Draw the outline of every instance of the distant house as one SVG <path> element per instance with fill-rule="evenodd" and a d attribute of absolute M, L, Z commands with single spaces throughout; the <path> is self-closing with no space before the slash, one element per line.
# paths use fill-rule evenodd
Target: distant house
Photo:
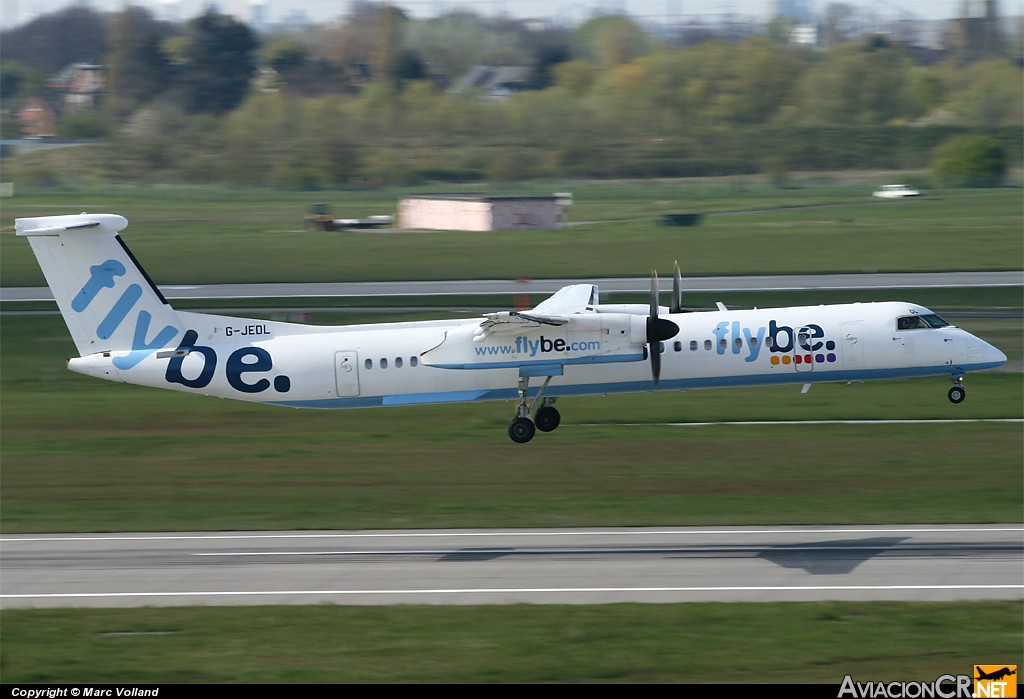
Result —
<path fill-rule="evenodd" d="M 562 228 L 565 224 L 564 206 L 567 200 L 559 196 L 505 196 L 474 194 L 439 194 L 435 195 L 410 195 L 401 198 L 399 204 L 399 225 L 404 228 L 442 230 L 486 231 L 509 230 L 541 230 Z"/>
<path fill-rule="evenodd" d="M 56 110 L 41 97 L 29 97 L 17 111 L 16 119 L 20 126 L 23 136 L 37 138 L 54 136 L 56 132 L 57 114 Z"/>
<path fill-rule="evenodd" d="M 96 107 L 104 90 L 105 82 L 103 67 L 99 65 L 87 64 L 72 64 L 62 70 L 50 80 L 49 87 L 54 90 L 61 96 L 62 106 L 70 111 L 86 107 Z"/>
<path fill-rule="evenodd" d="M 527 66 L 493 66 L 479 65 L 474 67 L 460 79 L 452 91 L 459 94 L 478 93 L 489 99 L 502 100 L 514 93 L 534 88 L 533 77 L 533 69 Z"/>

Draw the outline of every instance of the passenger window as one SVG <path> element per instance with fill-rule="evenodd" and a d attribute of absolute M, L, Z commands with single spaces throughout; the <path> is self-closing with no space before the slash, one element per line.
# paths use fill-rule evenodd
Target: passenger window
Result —
<path fill-rule="evenodd" d="M 727 349 L 728 345 L 727 340 L 726 341 L 723 337 L 719 342 L 719 346 L 723 351 Z"/>
<path fill-rule="evenodd" d="M 706 339 L 704 343 L 704 349 L 709 352 L 712 348 L 712 342 L 710 339 Z"/>
<path fill-rule="evenodd" d="M 750 347 L 755 349 L 759 346 L 758 338 L 754 337 L 751 337 L 749 341 Z"/>
<path fill-rule="evenodd" d="M 674 342 L 674 351 L 678 352 L 682 350 L 682 343 L 678 340 Z"/>
<path fill-rule="evenodd" d="M 395 359 L 395 367 L 400 369 L 403 365 L 403 360 L 400 356 Z"/>
<path fill-rule="evenodd" d="M 691 340 L 690 343 L 690 350 L 693 351 L 697 351 L 698 349 L 698 342 L 695 340 Z"/>
<path fill-rule="evenodd" d="M 415 367 L 418 365 L 418 359 L 415 355 L 410 358 L 410 366 Z"/>
<path fill-rule="evenodd" d="M 385 358 L 381 358 L 380 361 L 380 368 L 383 369 L 387 369 L 388 367 L 388 360 Z"/>
<path fill-rule="evenodd" d="M 372 369 L 373 364 L 372 359 L 368 358 L 367 358 L 364 363 L 365 368 L 368 370 Z"/>
<path fill-rule="evenodd" d="M 737 337 L 734 341 L 734 347 L 737 351 L 742 349 L 742 339 Z"/>

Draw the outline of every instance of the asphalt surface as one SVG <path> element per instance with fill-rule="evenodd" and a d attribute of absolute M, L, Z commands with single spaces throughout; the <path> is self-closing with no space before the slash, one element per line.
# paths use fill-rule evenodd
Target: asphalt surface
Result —
<path fill-rule="evenodd" d="M 676 528 L 434 531 L 24 535 L 0 538 L 0 607 L 118 607 L 194 605 L 334 604 L 357 605 L 428 604 L 591 604 L 621 602 L 651 603 L 733 601 L 1024 599 L 1024 524 L 1005 525 Z"/>
<path fill-rule="evenodd" d="M 569 284 L 594 283 L 604 292 L 650 292 L 650 278 L 643 277 L 575 280 L 485 280 L 463 281 L 260 284 L 182 285 L 165 285 L 160 288 L 167 299 L 221 299 L 371 297 L 431 295 L 550 294 Z M 1007 272 L 979 272 L 842 274 L 704 277 L 683 278 L 683 292 L 710 291 L 716 292 L 851 289 L 950 288 L 1024 286 L 1024 271 Z M 53 300 L 48 287 L 2 287 L 0 291 L 0 302 Z M 671 290 L 671 278 L 659 280 L 663 291 Z"/>

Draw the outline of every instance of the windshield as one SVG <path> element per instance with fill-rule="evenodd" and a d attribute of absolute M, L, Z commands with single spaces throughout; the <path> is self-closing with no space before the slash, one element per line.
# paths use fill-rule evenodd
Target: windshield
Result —
<path fill-rule="evenodd" d="M 936 314 L 929 314 L 906 316 L 898 318 L 897 323 L 898 330 L 920 329 L 949 327 L 949 323 Z"/>

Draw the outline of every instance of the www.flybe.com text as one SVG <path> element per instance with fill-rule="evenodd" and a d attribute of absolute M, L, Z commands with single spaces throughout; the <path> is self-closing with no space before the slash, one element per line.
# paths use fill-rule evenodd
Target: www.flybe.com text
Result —
<path fill-rule="evenodd" d="M 569 342 L 561 338 L 551 339 L 541 336 L 537 339 L 533 339 L 523 336 L 516 336 L 514 344 L 475 347 L 477 356 L 509 355 L 526 354 L 531 357 L 535 357 L 540 353 L 558 352 L 559 353 L 601 350 L 601 342 L 596 340 Z"/>

